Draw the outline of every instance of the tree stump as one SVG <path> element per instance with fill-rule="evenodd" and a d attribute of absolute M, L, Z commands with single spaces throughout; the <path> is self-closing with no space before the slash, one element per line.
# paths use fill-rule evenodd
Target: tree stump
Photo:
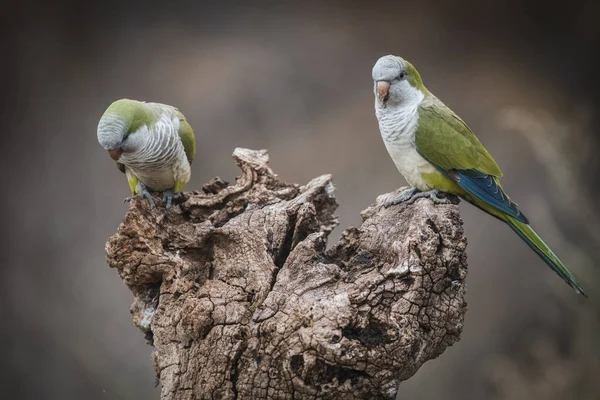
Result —
<path fill-rule="evenodd" d="M 281 182 L 268 165 L 267 152 L 236 148 L 233 156 L 243 172 L 232 186 L 216 177 L 199 191 L 183 193 L 166 215 L 160 205 L 151 211 L 144 199 L 134 199 L 117 231 L 106 244 L 107 263 L 116 270 L 135 296 L 131 311 L 134 323 L 154 348 L 153 358 L 163 400 L 224 399 L 394 399 L 400 383 L 413 375 L 424 362 L 440 355 L 448 347 L 460 339 L 465 311 L 466 243 L 457 205 L 435 205 L 427 198 L 386 208 L 381 205 L 382 199 L 362 212 L 363 224 L 358 228 L 348 228 L 330 249 L 325 248 L 328 235 L 336 225 L 334 187 L 329 174 L 318 177 L 303 186 Z"/>

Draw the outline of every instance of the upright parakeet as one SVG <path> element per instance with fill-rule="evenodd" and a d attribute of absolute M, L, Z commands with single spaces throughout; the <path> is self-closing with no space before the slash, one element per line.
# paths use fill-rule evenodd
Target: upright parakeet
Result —
<path fill-rule="evenodd" d="M 170 206 L 172 199 L 190 179 L 192 161 L 195 155 L 195 139 L 193 130 L 182 113 L 173 106 L 157 103 L 149 103 L 127 99 L 120 99 L 111 104 L 100 119 L 97 130 L 98 141 L 116 163 L 119 169 L 126 174 L 132 195 L 142 195 L 154 208 L 154 202 L 149 191 L 162 192 L 162 198 L 167 210 Z"/>
<path fill-rule="evenodd" d="M 406 201 L 411 202 L 420 197 L 428 197 L 437 204 L 450 201 L 441 195 L 448 192 L 457 195 L 494 217 L 504 222 L 513 230 L 568 284 L 578 293 L 586 295 L 569 270 L 529 225 L 526 217 L 504 192 L 499 181 L 502 173 L 498 165 L 464 121 L 430 92 L 425 87 L 419 74 L 412 64 L 400 57 L 390 55 L 379 58 L 372 71 L 372 77 L 374 81 L 375 109 L 381 135 L 385 145 L 394 163 L 411 187 L 400 193 L 398 197 L 389 201 L 387 205 L 395 204 Z"/>

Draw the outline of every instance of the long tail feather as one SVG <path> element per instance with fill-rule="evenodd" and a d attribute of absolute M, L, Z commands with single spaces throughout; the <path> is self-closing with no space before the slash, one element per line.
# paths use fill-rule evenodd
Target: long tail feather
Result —
<path fill-rule="evenodd" d="M 553 270 L 568 284 L 578 293 L 587 297 L 580 285 L 576 281 L 574 277 L 562 262 L 529 225 L 523 223 L 508 215 L 504 215 L 501 219 L 515 231 L 527 245 L 535 251 L 550 267 Z"/>

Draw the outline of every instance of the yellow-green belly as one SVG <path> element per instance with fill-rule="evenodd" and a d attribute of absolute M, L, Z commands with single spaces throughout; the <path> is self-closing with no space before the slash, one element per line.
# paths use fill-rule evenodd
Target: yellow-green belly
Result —
<path fill-rule="evenodd" d="M 437 170 L 433 172 L 427 173 L 422 174 L 422 179 L 430 189 L 436 189 L 446 193 L 450 193 L 458 195 L 462 195 L 466 192 L 454 182 Z"/>

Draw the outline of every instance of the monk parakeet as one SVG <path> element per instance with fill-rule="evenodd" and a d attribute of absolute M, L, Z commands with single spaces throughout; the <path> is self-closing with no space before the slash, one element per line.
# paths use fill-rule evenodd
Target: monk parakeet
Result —
<path fill-rule="evenodd" d="M 111 104 L 100 119 L 97 130 L 98 141 L 116 163 L 119 170 L 125 173 L 133 196 L 140 195 L 148 200 L 152 208 L 155 204 L 149 191 L 162 192 L 162 199 L 166 209 L 170 207 L 172 199 L 190 179 L 192 161 L 195 155 L 195 141 L 194 132 L 182 113 L 175 107 L 157 103 L 149 103 L 127 99 L 120 99 Z"/>
<path fill-rule="evenodd" d="M 450 201 L 442 196 L 444 192 L 457 195 L 494 217 L 506 223 L 523 240 L 568 284 L 578 293 L 585 295 L 582 289 L 568 269 L 530 226 L 526 217 L 504 192 L 499 181 L 502 173 L 498 165 L 464 121 L 437 98 L 425 87 L 419 74 L 412 64 L 400 57 L 389 55 L 379 59 L 371 72 L 374 81 L 375 109 L 381 135 L 388 151 L 397 168 L 411 187 L 400 193 L 398 197 L 388 201 L 386 205 L 409 202 L 421 197 L 427 197 L 436 203 L 445 203 Z"/>

